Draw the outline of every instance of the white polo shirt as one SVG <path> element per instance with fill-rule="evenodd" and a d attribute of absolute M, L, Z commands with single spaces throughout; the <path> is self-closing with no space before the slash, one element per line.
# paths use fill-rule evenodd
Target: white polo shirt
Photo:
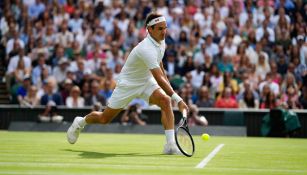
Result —
<path fill-rule="evenodd" d="M 150 81 L 155 81 L 150 71 L 152 69 L 160 67 L 160 63 L 162 60 L 165 50 L 166 46 L 165 44 L 165 40 L 164 40 L 159 43 L 157 42 L 148 34 L 146 38 L 142 41 L 134 48 L 133 49 L 129 55 L 124 66 L 123 67 L 119 76 L 118 84 L 127 85 L 137 86 L 142 85 Z"/>

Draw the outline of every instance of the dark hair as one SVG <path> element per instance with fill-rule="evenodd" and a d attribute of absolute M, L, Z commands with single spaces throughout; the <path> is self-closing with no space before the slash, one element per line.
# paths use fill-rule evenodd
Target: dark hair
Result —
<path fill-rule="evenodd" d="M 151 20 L 162 16 L 162 15 L 155 12 L 151 12 L 153 13 L 149 13 L 146 18 L 145 23 L 145 28 L 147 28 L 147 25 Z M 150 26 L 153 28 L 154 28 L 155 25 Z"/>
<path fill-rule="evenodd" d="M 137 110 L 137 106 L 135 105 L 131 105 L 129 108 L 128 114 L 133 113 L 131 112 L 136 112 Z"/>
<path fill-rule="evenodd" d="M 244 92 L 244 102 L 245 102 L 247 107 L 253 107 L 254 109 L 255 105 L 255 101 L 254 97 L 253 92 L 249 90 L 248 90 Z M 249 93 L 252 93 L 252 94 L 251 98 L 249 98 L 247 97 Z"/>

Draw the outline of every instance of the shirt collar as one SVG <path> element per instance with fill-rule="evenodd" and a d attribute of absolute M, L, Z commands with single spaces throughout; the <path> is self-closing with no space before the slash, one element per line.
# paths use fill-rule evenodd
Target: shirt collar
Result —
<path fill-rule="evenodd" d="M 164 40 L 159 43 L 150 36 L 150 34 L 148 34 L 147 37 L 155 46 L 160 47 L 164 41 Z"/>

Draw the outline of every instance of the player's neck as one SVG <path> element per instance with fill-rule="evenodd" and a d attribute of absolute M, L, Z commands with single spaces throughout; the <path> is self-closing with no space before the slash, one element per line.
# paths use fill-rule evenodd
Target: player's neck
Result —
<path fill-rule="evenodd" d="M 159 44 L 161 44 L 161 40 L 156 39 L 154 36 L 150 35 L 150 36 L 153 40 Z"/>

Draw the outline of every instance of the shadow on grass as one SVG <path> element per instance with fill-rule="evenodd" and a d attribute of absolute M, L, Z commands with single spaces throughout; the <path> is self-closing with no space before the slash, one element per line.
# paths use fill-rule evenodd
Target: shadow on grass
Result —
<path fill-rule="evenodd" d="M 68 149 L 64 149 L 64 151 L 70 152 L 74 152 L 79 153 L 79 156 L 83 158 L 92 159 L 98 159 L 112 157 L 141 157 L 158 156 L 162 156 L 165 154 L 150 154 L 132 153 L 106 153 L 98 152 L 88 151 L 76 150 Z"/>

